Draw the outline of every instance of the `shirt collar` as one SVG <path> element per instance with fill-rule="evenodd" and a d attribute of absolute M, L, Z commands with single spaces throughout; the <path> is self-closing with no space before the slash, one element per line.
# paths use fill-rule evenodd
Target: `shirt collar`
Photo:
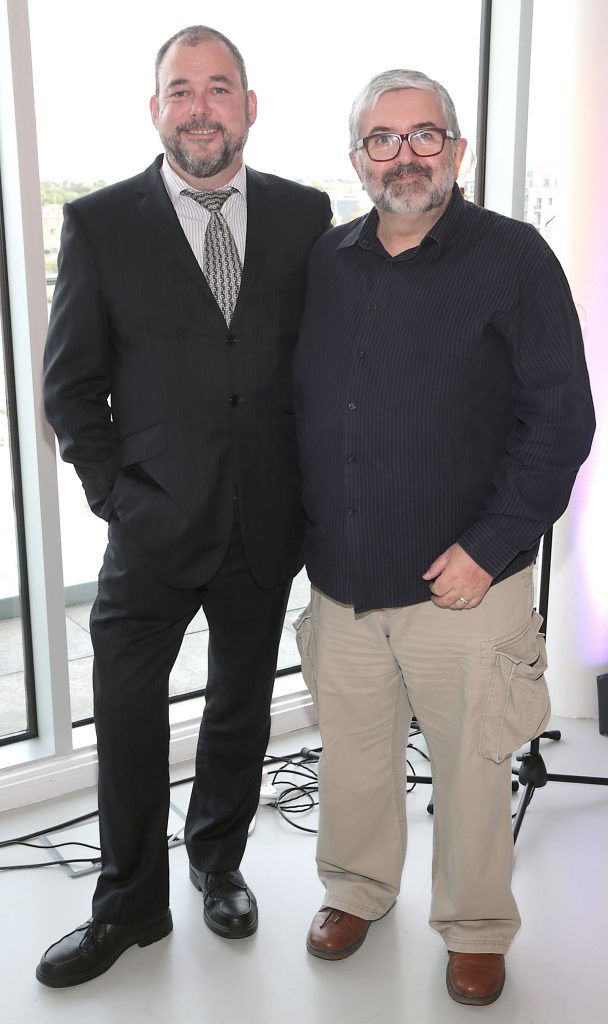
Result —
<path fill-rule="evenodd" d="M 465 201 L 458 185 L 454 183 L 451 199 L 445 211 L 435 224 L 431 227 L 421 242 L 418 249 L 432 241 L 440 246 L 445 243 L 456 228 L 465 210 Z M 365 249 L 376 248 L 378 244 L 377 239 L 378 214 L 375 207 L 368 214 L 354 222 L 352 229 L 339 244 L 338 249 L 348 248 L 356 244 Z"/>
<path fill-rule="evenodd" d="M 160 172 L 170 198 L 174 204 L 178 201 L 182 191 L 186 188 L 192 187 L 185 180 L 178 175 L 165 157 L 163 157 Z M 247 191 L 246 168 L 244 162 L 234 176 L 226 185 L 221 186 L 222 189 L 230 187 L 235 189 L 246 199 Z"/>

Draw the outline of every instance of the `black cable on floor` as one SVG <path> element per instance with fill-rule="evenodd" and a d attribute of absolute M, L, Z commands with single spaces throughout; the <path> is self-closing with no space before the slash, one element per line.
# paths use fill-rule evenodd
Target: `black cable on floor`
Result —
<path fill-rule="evenodd" d="M 316 835 L 317 830 L 303 826 L 292 820 L 294 816 L 311 812 L 318 804 L 318 784 L 316 768 L 323 748 L 304 748 L 289 754 L 279 755 L 266 755 L 264 759 L 264 770 L 273 765 L 279 766 L 267 773 L 280 788 L 275 802 L 266 805 L 275 808 L 284 820 L 297 830 Z M 0 848 L 18 845 L 50 851 L 68 846 L 80 847 L 98 851 L 101 847 L 78 841 L 55 844 L 32 844 L 30 840 L 69 828 L 97 817 L 99 812 L 95 810 L 16 838 L 0 841 Z M 96 864 L 101 863 L 101 857 L 85 858 L 65 858 L 61 860 L 27 864 L 0 865 L 0 872 L 81 863 Z M 170 788 L 194 782 L 194 776 L 170 781 Z M 410 733 L 410 739 L 420 735 L 420 728 L 414 719 Z M 428 754 L 408 742 L 408 746 L 428 761 Z M 411 775 L 415 775 L 415 771 L 409 759 L 406 763 Z M 308 780 L 303 784 L 292 781 L 292 777 Z M 411 792 L 416 786 L 415 780 L 406 791 Z M 168 841 L 173 837 L 166 836 Z"/>

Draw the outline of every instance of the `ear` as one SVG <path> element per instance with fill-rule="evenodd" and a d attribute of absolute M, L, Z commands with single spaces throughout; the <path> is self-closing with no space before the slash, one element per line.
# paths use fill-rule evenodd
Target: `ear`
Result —
<path fill-rule="evenodd" d="M 247 103 L 246 105 L 247 109 L 248 127 L 252 126 L 255 122 L 257 117 L 257 97 L 254 91 L 250 90 L 247 93 Z"/>
<path fill-rule="evenodd" d="M 155 95 L 150 98 L 149 107 L 150 111 L 152 120 L 155 127 L 158 127 L 159 107 L 158 101 Z"/>
<path fill-rule="evenodd" d="M 359 164 L 359 155 L 354 151 L 349 151 L 349 157 L 350 161 L 356 173 L 361 181 L 361 176 Z"/>
<path fill-rule="evenodd" d="M 455 178 L 457 178 L 468 144 L 467 139 L 461 138 L 454 143 L 454 168 Z"/>

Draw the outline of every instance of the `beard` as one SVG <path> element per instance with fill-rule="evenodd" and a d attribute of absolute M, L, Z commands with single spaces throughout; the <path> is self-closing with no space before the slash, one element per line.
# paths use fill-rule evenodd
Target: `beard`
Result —
<path fill-rule="evenodd" d="M 221 123 L 202 119 L 178 126 L 173 134 L 169 136 L 160 136 L 166 151 L 178 167 L 189 175 L 196 178 L 208 178 L 214 176 L 227 168 L 243 150 L 248 137 L 248 127 L 244 130 L 243 134 L 236 136 L 227 131 Z M 181 141 L 180 132 L 191 130 L 210 130 L 221 131 L 222 142 L 219 150 L 209 153 L 203 151 L 199 154 L 192 153 Z"/>
<path fill-rule="evenodd" d="M 361 179 L 363 187 L 378 210 L 395 214 L 421 214 L 442 206 L 451 194 L 456 177 L 453 165 L 447 164 L 436 172 L 434 181 L 432 171 L 428 166 L 414 163 L 407 164 L 399 163 L 385 172 L 378 180 L 367 166 L 363 171 Z"/>

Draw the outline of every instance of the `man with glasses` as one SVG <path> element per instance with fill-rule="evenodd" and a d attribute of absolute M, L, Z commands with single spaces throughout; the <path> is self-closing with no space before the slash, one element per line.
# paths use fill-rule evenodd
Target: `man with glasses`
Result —
<path fill-rule="evenodd" d="M 291 363 L 303 304 L 307 258 L 313 242 L 331 223 L 329 198 L 316 190 L 244 167 L 243 150 L 257 110 L 240 52 L 228 38 L 205 25 L 180 30 L 160 48 L 156 62 L 156 91 L 149 108 L 165 151 L 142 174 L 66 205 L 58 276 L 45 355 L 45 403 L 65 460 L 74 463 L 93 511 L 109 522 L 109 540 L 91 618 L 102 862 L 91 919 L 48 949 L 37 969 L 38 980 L 54 988 L 79 984 L 105 972 L 128 947 L 156 942 L 171 931 L 167 826 L 169 803 L 168 679 L 188 625 L 202 607 L 209 627 L 208 671 L 194 782 L 185 827 L 191 882 L 203 895 L 203 920 L 214 933 L 229 940 L 251 936 L 259 924 L 256 900 L 239 869 L 250 824 L 258 805 L 262 765 L 270 730 L 270 704 L 290 581 L 301 565 L 303 518 L 298 481 L 291 389 Z"/>
<path fill-rule="evenodd" d="M 429 748 L 433 776 L 434 840 L 431 924 L 448 945 L 448 993 L 459 1002 L 482 1005 L 498 999 L 504 983 L 504 956 L 521 922 L 512 893 L 511 753 L 542 730 L 550 715 L 540 617 L 534 612 L 532 567 L 542 534 L 565 510 L 578 468 L 588 454 L 595 424 L 578 318 L 561 267 L 535 228 L 466 203 L 455 181 L 465 150 L 452 101 L 443 86 L 417 71 L 390 71 L 373 78 L 355 101 L 350 119 L 351 161 L 375 207 L 368 215 L 328 233 L 316 243 L 310 260 L 307 299 L 295 361 L 296 413 L 307 527 L 305 554 L 313 591 L 310 605 L 297 624 L 303 669 L 317 705 L 323 748 L 319 774 L 320 810 L 317 862 L 326 897 L 308 932 L 307 949 L 315 956 L 331 960 L 347 957 L 362 945 L 371 922 L 388 913 L 398 896 L 406 846 L 405 791 L 407 738 L 414 713 Z"/>

